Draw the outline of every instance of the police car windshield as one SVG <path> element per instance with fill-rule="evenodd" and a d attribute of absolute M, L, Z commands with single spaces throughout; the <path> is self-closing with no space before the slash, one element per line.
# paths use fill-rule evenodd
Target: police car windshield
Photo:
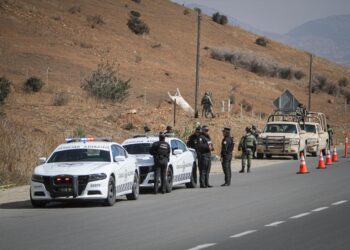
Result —
<path fill-rule="evenodd" d="M 297 129 L 295 125 L 293 124 L 269 124 L 265 127 L 264 132 L 267 133 L 297 133 Z"/>
<path fill-rule="evenodd" d="M 67 162 L 78 162 L 82 161 L 103 162 L 110 162 L 111 160 L 110 156 L 110 152 L 108 151 L 96 149 L 70 149 L 68 150 L 58 151 L 53 154 L 48 161 L 48 163 Z"/>
<path fill-rule="evenodd" d="M 305 127 L 302 123 L 301 125 L 301 129 L 305 130 L 307 133 L 316 133 L 316 126 L 314 125 L 309 124 L 305 124 Z"/>
<path fill-rule="evenodd" d="M 139 143 L 137 144 L 133 144 L 123 145 L 123 146 L 129 154 L 149 154 L 150 152 L 151 144 L 149 143 Z"/>

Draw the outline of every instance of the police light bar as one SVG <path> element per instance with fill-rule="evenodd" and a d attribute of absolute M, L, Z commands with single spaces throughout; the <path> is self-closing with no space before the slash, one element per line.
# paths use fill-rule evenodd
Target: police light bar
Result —
<path fill-rule="evenodd" d="M 85 142 L 83 143 L 89 142 L 96 141 L 111 142 L 112 140 L 112 138 L 110 137 L 99 137 L 95 138 L 93 137 L 87 137 L 75 138 L 71 137 L 73 138 L 67 138 L 65 139 L 66 143 L 79 142 Z"/>

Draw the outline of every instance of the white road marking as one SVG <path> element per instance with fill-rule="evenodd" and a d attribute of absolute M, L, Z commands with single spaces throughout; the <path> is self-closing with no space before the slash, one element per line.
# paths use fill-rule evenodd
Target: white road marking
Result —
<path fill-rule="evenodd" d="M 306 212 L 308 213 L 304 213 L 290 217 L 290 219 L 296 219 L 306 216 L 310 214 L 310 212 Z"/>
<path fill-rule="evenodd" d="M 230 238 L 237 238 L 245 236 L 249 234 L 251 234 L 257 231 L 258 230 L 250 230 L 248 231 L 247 231 L 237 234 L 230 236 Z"/>
<path fill-rule="evenodd" d="M 312 210 L 312 212 L 317 212 L 325 210 L 329 208 L 330 207 L 322 207 Z"/>
<path fill-rule="evenodd" d="M 286 221 L 278 221 L 265 225 L 265 227 L 274 227 L 279 225 L 285 222 Z"/>
<path fill-rule="evenodd" d="M 187 249 L 190 250 L 198 250 L 210 247 L 216 245 L 216 243 L 209 243 L 205 244 L 199 245 L 193 248 Z"/>
<path fill-rule="evenodd" d="M 341 200 L 343 201 L 339 201 L 331 204 L 334 206 L 339 205 L 347 202 L 347 200 Z"/>

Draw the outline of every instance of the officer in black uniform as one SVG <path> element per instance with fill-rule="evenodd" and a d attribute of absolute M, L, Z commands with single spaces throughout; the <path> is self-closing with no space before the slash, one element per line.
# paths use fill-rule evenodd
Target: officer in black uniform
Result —
<path fill-rule="evenodd" d="M 223 132 L 223 137 L 221 145 L 221 161 L 223 170 L 225 177 L 225 183 L 220 186 L 230 186 L 231 180 L 231 168 L 232 154 L 234 147 L 234 139 L 235 138 L 231 137 L 230 130 L 230 128 L 224 128 L 222 132 Z"/>
<path fill-rule="evenodd" d="M 198 150 L 198 140 L 201 133 L 201 128 L 198 126 L 195 130 L 195 132 L 189 136 L 191 137 L 188 138 L 187 145 L 190 149 L 191 148 L 195 149 L 197 157 L 196 161 L 198 158 L 199 153 Z M 197 164 L 192 170 L 192 175 L 196 184 L 197 184 L 197 168 L 198 162 Z"/>
<path fill-rule="evenodd" d="M 198 150 L 199 154 L 198 156 L 200 176 L 200 187 L 203 188 L 209 188 L 213 187 L 209 184 L 209 177 L 211 166 L 211 151 L 213 151 L 214 150 L 212 142 L 210 137 L 208 133 L 210 129 L 205 124 L 202 128 L 202 130 L 201 134 L 198 139 Z"/>
<path fill-rule="evenodd" d="M 154 166 L 154 193 L 157 194 L 158 192 L 159 186 L 159 177 L 161 177 L 161 188 L 163 195 L 166 191 L 167 187 L 166 175 L 168 162 L 169 162 L 170 152 L 170 145 L 166 142 L 165 141 L 165 137 L 164 133 L 160 133 L 159 136 L 159 141 L 153 143 L 150 149 L 150 154 L 153 155 L 155 165 Z"/>

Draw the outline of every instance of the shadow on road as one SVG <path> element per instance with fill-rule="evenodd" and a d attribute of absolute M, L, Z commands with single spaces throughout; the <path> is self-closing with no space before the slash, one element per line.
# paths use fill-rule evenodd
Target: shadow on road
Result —
<path fill-rule="evenodd" d="M 104 207 L 104 205 L 99 201 L 66 201 L 62 202 L 57 201 L 48 203 L 44 209 L 61 208 L 79 208 L 98 207 Z M 20 201 L 4 203 L 0 204 L 0 209 L 41 209 L 39 208 L 33 208 L 29 199 L 24 201 Z M 118 199 L 117 198 L 116 203 L 121 202 L 126 200 L 124 199 Z"/>

